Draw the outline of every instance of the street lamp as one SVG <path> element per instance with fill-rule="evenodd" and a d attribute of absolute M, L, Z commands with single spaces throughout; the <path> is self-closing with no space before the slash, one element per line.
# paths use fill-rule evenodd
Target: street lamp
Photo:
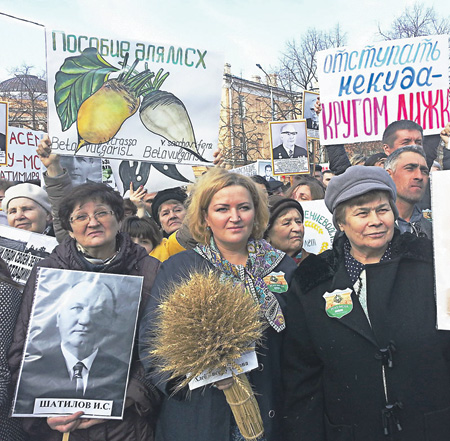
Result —
<path fill-rule="evenodd" d="M 268 81 L 268 84 L 270 92 L 271 107 L 272 121 L 276 120 L 275 119 L 274 108 L 273 93 L 272 82 L 270 77 L 262 67 L 261 65 L 257 63 L 256 66 L 261 70 L 262 70 L 266 77 Z"/>

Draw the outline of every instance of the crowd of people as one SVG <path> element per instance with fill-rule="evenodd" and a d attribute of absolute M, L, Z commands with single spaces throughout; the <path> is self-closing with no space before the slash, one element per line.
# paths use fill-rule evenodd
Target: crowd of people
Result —
<path fill-rule="evenodd" d="M 36 150 L 47 170 L 43 175 L 43 188 L 33 183 L 0 183 L 4 220 L 11 227 L 56 237 L 59 243 L 50 256 L 36 263 L 24 288 L 12 281 L 6 262 L 0 262 L 0 440 L 56 441 L 69 431 L 71 440 L 116 441 L 244 441 L 223 391 L 233 386 L 233 376 L 192 391 L 177 388 L 177 382 L 150 357 L 158 315 L 167 287 L 189 278 L 193 272 L 212 272 L 243 287 L 259 307 L 264 339 L 256 348 L 258 367 L 246 374 L 255 392 L 264 427 L 263 441 L 426 441 L 447 441 L 450 435 L 450 333 L 437 330 L 431 222 L 423 217 L 422 208 L 429 206 L 429 178 L 439 143 L 449 144 L 450 124 L 439 135 L 424 138 L 421 126 L 409 120 L 390 123 L 382 137 L 383 151 L 367 158 L 348 158 L 342 145 L 329 147 L 330 169 L 314 168 L 310 175 L 294 175 L 290 189 L 268 175 L 251 178 L 214 166 L 187 189 L 172 188 L 153 193 L 131 186 L 128 200 L 107 185 L 89 182 L 75 185 L 57 155 L 52 152 L 50 139 L 46 135 Z M 123 419 L 85 418 L 83 412 L 47 417 L 11 418 L 10 411 L 21 370 L 40 268 L 48 268 L 143 277 L 135 344 L 128 373 Z M 66 293 L 64 303 L 72 305 L 81 318 L 74 319 L 83 329 L 77 337 L 62 338 L 57 350 L 75 357 L 77 369 L 68 366 L 64 374 L 68 382 L 82 380 L 85 392 L 97 375 L 115 375 L 92 369 L 100 348 L 88 339 L 95 311 L 115 308 L 113 295 L 107 293 L 96 303 L 88 297 L 103 291 L 81 286 Z M 323 199 L 337 230 L 332 249 L 317 255 L 306 251 L 303 202 Z M 40 386 L 30 400 L 43 397 Z M 58 325 L 61 329 L 62 312 L 58 310 Z M 120 362 L 109 360 L 109 369 Z"/>

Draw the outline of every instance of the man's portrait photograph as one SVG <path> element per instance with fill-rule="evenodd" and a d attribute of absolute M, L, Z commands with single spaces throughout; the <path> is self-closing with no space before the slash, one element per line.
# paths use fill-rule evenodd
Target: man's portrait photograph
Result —
<path fill-rule="evenodd" d="M 277 180 L 273 177 L 273 175 L 272 171 L 273 171 L 272 163 L 269 161 L 258 160 L 258 175 L 263 177 L 268 182 Z"/>
<path fill-rule="evenodd" d="M 8 102 L 0 102 L 0 164 L 3 165 L 7 164 L 7 141 L 8 133 L 7 135 L 8 121 Z"/>
<path fill-rule="evenodd" d="M 288 174 L 305 173 L 309 172 L 309 166 L 307 146 L 306 120 L 295 120 L 293 121 L 284 121 L 270 122 L 271 142 L 271 147 L 273 166 L 273 175 Z"/>
<path fill-rule="evenodd" d="M 304 91 L 303 98 L 303 116 L 306 120 L 307 124 L 307 129 L 308 138 L 319 139 L 319 115 L 315 111 L 315 106 L 316 102 L 320 95 L 316 92 Z"/>
<path fill-rule="evenodd" d="M 86 183 L 95 182 L 102 183 L 102 159 L 100 158 L 76 156 L 71 156 L 61 156 L 60 159 L 61 166 L 67 170 L 72 182 L 73 187 L 74 186 L 80 185 Z"/>
<path fill-rule="evenodd" d="M 13 416 L 50 416 L 60 414 L 71 414 L 82 409 L 87 417 L 122 418 L 131 353 L 134 338 L 142 281 L 141 277 L 40 268 L 37 292 L 33 308 L 26 346 L 16 393 Z"/>

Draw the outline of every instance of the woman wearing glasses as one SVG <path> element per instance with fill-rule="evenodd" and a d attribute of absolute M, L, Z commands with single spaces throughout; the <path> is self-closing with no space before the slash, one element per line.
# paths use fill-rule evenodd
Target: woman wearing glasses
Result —
<path fill-rule="evenodd" d="M 149 297 L 152 284 L 160 263 L 148 255 L 144 248 L 133 243 L 128 235 L 119 232 L 120 223 L 124 216 L 123 200 L 117 192 L 103 184 L 89 183 L 76 187 L 64 198 L 59 208 L 59 216 L 62 227 L 70 236 L 59 245 L 49 257 L 39 262 L 40 267 L 144 276 L 141 309 Z M 71 432 L 70 441 L 84 440 L 113 441 L 149 441 L 153 439 L 152 408 L 158 402 L 156 390 L 144 379 L 142 366 L 135 355 L 132 361 L 126 399 L 126 407 L 122 421 L 115 420 L 81 419 L 79 413 L 69 416 L 46 418 L 24 418 L 23 426 L 33 440 L 61 441 L 61 432 Z M 35 267 L 24 290 L 22 306 L 15 330 L 14 340 L 10 353 L 10 363 L 14 381 L 17 379 L 33 301 L 37 272 Z"/>

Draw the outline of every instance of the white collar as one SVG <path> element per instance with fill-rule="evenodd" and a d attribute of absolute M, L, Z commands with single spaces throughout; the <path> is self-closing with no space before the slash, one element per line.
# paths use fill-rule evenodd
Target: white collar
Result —
<path fill-rule="evenodd" d="M 82 360 L 80 360 L 76 357 L 61 343 L 61 350 L 63 354 L 65 361 L 67 369 L 72 380 L 73 376 L 73 368 L 77 362 L 81 361 L 89 372 L 96 357 L 98 352 L 98 348 L 90 355 Z"/>

